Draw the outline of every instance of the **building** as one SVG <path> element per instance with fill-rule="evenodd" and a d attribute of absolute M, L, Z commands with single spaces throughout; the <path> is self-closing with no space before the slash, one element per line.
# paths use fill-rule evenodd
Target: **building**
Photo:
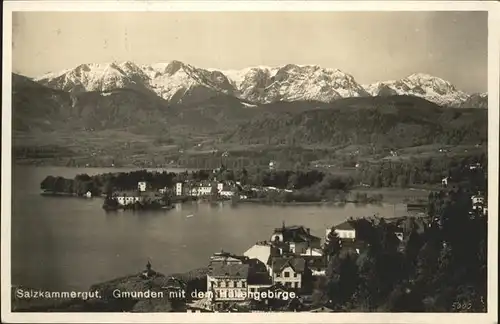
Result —
<path fill-rule="evenodd" d="M 304 253 L 310 248 L 321 248 L 321 240 L 320 238 L 310 234 L 310 229 L 303 226 L 286 226 L 283 222 L 283 226 L 280 228 L 275 228 L 275 229 L 270 239 L 272 243 L 286 243 L 289 247 L 289 252 L 299 254 Z"/>
<path fill-rule="evenodd" d="M 213 184 L 209 182 L 201 182 L 197 188 L 197 196 L 207 196 L 212 195 L 212 192 Z"/>
<path fill-rule="evenodd" d="M 449 177 L 446 177 L 442 179 L 442 185 L 443 187 L 447 187 L 448 185 L 448 183 Z"/>
<path fill-rule="evenodd" d="M 244 301 L 247 296 L 247 283 L 249 267 L 249 264 L 237 263 L 214 262 L 210 265 L 207 277 L 207 290 L 213 298 L 213 302 Z"/>
<path fill-rule="evenodd" d="M 229 184 L 225 184 L 224 182 L 221 182 L 217 183 L 217 188 L 219 195 L 226 198 L 230 198 L 234 196 L 235 194 L 235 192 L 236 186 L 230 182 Z"/>
<path fill-rule="evenodd" d="M 479 194 L 471 197 L 472 202 L 472 206 L 473 210 L 482 210 L 484 207 L 485 203 L 485 199 L 483 195 Z"/>
<path fill-rule="evenodd" d="M 92 198 L 92 194 L 91 191 L 87 191 L 84 196 L 87 198 Z"/>
<path fill-rule="evenodd" d="M 273 284 L 282 284 L 283 286 L 288 288 L 299 289 L 302 287 L 303 279 L 306 269 L 306 264 L 304 258 L 298 257 L 272 257 L 271 262 L 272 276 Z"/>
<path fill-rule="evenodd" d="M 114 197 L 118 203 L 123 206 L 133 204 L 139 202 L 141 203 L 148 202 L 160 201 L 162 199 L 161 195 L 155 192 L 151 192 L 145 191 L 147 192 L 135 191 L 122 191 L 114 194 Z"/>
<path fill-rule="evenodd" d="M 175 192 L 176 196 L 180 196 L 184 195 L 184 183 L 180 182 L 177 182 L 175 188 Z"/>
<path fill-rule="evenodd" d="M 145 181 L 142 181 L 138 182 L 138 189 L 140 192 L 144 192 L 148 190 L 148 183 Z"/>
<path fill-rule="evenodd" d="M 340 239 L 350 239 L 354 240 L 356 237 L 356 232 L 354 228 L 350 223 L 349 221 L 344 222 L 333 227 L 333 228 L 337 234 Z M 326 232 L 326 241 L 332 229 L 327 227 Z"/>
<path fill-rule="evenodd" d="M 115 193 L 114 197 L 118 203 L 119 204 L 123 206 L 133 204 L 137 202 L 141 201 L 141 197 L 138 192 L 132 191 L 123 191 Z"/>

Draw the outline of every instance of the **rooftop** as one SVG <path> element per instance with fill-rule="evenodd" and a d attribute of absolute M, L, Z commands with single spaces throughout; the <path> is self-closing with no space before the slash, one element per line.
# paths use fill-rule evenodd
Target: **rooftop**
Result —
<path fill-rule="evenodd" d="M 292 226 L 283 226 L 279 228 L 275 228 L 273 235 L 274 234 L 283 234 L 283 241 L 288 242 L 294 242 L 296 243 L 301 242 L 318 241 L 322 240 L 320 238 L 310 234 L 310 230 L 305 228 L 304 226 L 299 226 L 296 225 Z"/>
<path fill-rule="evenodd" d="M 342 230 L 355 230 L 355 229 L 348 220 L 344 222 L 334 226 L 335 229 Z"/>
<path fill-rule="evenodd" d="M 267 245 L 256 244 L 247 250 L 244 254 L 244 256 L 257 259 L 261 262 L 265 264 L 267 264 L 269 260 L 271 253 L 271 246 L 266 244 Z"/>
<path fill-rule="evenodd" d="M 213 277 L 222 278 L 235 278 L 244 279 L 248 278 L 249 266 L 248 264 L 242 264 L 234 263 L 226 264 L 221 262 L 217 262 L 212 264 L 211 268 L 208 273 Z"/>
<path fill-rule="evenodd" d="M 272 258 L 272 266 L 273 272 L 279 272 L 288 266 L 292 267 L 292 269 L 296 272 L 303 272 L 305 269 L 305 261 L 303 258 L 293 257 L 288 258 L 284 257 L 276 257 Z"/>

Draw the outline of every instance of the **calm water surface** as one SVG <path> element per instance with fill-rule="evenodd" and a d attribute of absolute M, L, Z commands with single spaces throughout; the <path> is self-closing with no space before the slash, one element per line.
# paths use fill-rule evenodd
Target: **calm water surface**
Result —
<path fill-rule="evenodd" d="M 149 258 L 154 269 L 165 274 L 184 271 L 206 265 L 211 254 L 222 249 L 236 253 L 242 253 L 257 241 L 268 239 L 273 228 L 281 226 L 284 220 L 288 225 L 297 224 L 310 227 L 313 234 L 324 238 L 325 228 L 341 222 L 350 217 L 370 216 L 376 213 L 388 217 L 403 214 L 402 206 L 385 205 L 381 206 L 357 206 L 349 204 L 343 207 L 309 206 L 267 206 L 251 204 L 229 205 L 190 204 L 178 205 L 172 210 L 135 213 L 130 211 L 106 214 L 101 208 L 103 200 L 99 198 L 85 199 L 41 196 L 39 188 L 41 181 L 48 175 L 58 175 L 71 178 L 80 173 L 94 174 L 119 171 L 115 169 L 13 166 L 12 215 L 12 283 L 43 289 L 73 289 L 84 290 L 94 283 L 141 271 Z"/>

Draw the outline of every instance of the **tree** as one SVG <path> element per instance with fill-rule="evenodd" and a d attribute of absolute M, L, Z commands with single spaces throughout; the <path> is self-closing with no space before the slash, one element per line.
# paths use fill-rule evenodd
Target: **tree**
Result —
<path fill-rule="evenodd" d="M 40 188 L 45 191 L 48 191 L 55 192 L 55 186 L 56 178 L 52 176 L 47 176 L 41 183 Z"/>
<path fill-rule="evenodd" d="M 323 248 L 323 254 L 327 259 L 328 260 L 339 253 L 341 249 L 340 239 L 334 227 L 332 227 L 326 239 L 326 242 Z"/>

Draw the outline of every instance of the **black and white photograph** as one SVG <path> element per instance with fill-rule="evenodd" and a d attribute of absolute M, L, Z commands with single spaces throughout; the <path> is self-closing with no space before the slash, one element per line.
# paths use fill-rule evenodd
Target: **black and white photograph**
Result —
<path fill-rule="evenodd" d="M 140 2 L 127 9 L 115 2 L 116 10 L 101 10 L 97 3 L 74 2 L 17 10 L 15 1 L 8 9 L 9 41 L 4 43 L 4 77 L 2 107 L 2 309 L 10 314 L 1 320 L 41 322 L 46 314 L 80 314 L 80 321 L 90 321 L 89 313 L 151 315 L 170 322 L 176 317 L 161 317 L 162 313 L 183 314 L 182 321 L 202 321 L 215 313 L 225 322 L 224 313 L 240 313 L 232 321 L 259 316 L 261 322 L 276 313 L 280 322 L 338 321 L 349 314 L 366 313 L 358 322 L 375 320 L 375 314 L 405 313 L 400 322 L 431 319 L 419 314 L 478 315 L 474 322 L 493 322 L 497 315 L 498 137 L 498 121 L 499 63 L 498 40 L 492 39 L 495 5 L 476 1 L 476 9 L 416 10 L 399 5 L 400 10 L 376 10 L 377 2 L 371 2 L 373 10 L 345 9 L 290 10 L 285 1 L 253 8 L 220 3 L 226 10 L 215 10 L 216 3 L 203 5 L 208 10 L 159 8 Z"/>

